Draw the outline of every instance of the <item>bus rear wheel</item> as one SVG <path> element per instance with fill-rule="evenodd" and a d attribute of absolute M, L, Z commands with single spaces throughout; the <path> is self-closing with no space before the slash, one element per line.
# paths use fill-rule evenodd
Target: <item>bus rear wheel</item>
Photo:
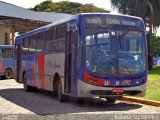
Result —
<path fill-rule="evenodd" d="M 106 98 L 108 104 L 109 103 L 115 103 L 116 102 L 116 98 Z"/>
<path fill-rule="evenodd" d="M 66 102 L 67 101 L 67 97 L 62 93 L 62 85 L 60 80 L 59 79 L 58 88 L 58 98 L 59 102 Z"/>
<path fill-rule="evenodd" d="M 6 79 L 10 79 L 13 78 L 13 73 L 11 69 L 9 68 L 8 67 L 5 71 L 5 77 Z"/>

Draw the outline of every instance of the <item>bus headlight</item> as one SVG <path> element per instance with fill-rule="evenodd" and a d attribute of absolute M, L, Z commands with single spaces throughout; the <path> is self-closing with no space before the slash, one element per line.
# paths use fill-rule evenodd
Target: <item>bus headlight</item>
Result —
<path fill-rule="evenodd" d="M 104 80 L 102 79 L 96 78 L 86 73 L 85 72 L 84 78 L 84 82 L 86 82 L 86 83 L 98 86 L 104 86 Z"/>
<path fill-rule="evenodd" d="M 141 84 L 145 81 L 143 80 L 138 80 L 137 79 L 136 84 Z"/>

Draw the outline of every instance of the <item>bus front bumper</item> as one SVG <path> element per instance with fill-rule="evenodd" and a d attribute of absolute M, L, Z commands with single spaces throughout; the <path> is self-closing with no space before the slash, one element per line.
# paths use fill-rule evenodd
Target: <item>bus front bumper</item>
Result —
<path fill-rule="evenodd" d="M 103 98 L 118 97 L 116 98 L 128 95 L 130 95 L 135 96 L 133 95 L 139 96 L 143 96 L 145 95 L 146 83 L 142 85 L 138 86 L 130 87 L 104 87 L 91 85 L 84 82 L 80 80 L 78 80 L 77 87 L 77 96 L 80 97 L 105 97 Z M 120 93 L 116 94 L 112 92 L 113 90 L 114 89 L 123 89 L 123 93 Z"/>

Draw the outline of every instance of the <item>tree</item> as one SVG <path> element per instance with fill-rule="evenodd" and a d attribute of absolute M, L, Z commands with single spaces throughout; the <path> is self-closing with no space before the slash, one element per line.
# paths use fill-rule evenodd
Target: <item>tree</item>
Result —
<path fill-rule="evenodd" d="M 151 45 L 151 49 L 153 56 L 158 56 L 156 55 L 160 56 L 160 37 L 158 37 L 153 34 L 152 33 L 151 43 L 150 41 Z"/>
<path fill-rule="evenodd" d="M 52 6 L 52 0 L 47 0 L 43 2 L 39 4 L 38 4 L 33 8 L 31 8 L 31 10 L 38 11 L 49 12 L 53 11 Z"/>
<path fill-rule="evenodd" d="M 56 2 L 52 2 L 52 0 L 44 0 L 46 1 L 39 3 L 41 4 L 38 4 L 33 8 L 30 9 L 35 11 L 50 12 L 65 13 L 71 14 L 75 14 L 85 12 L 83 13 L 90 12 L 109 12 L 109 11 L 102 8 L 99 8 L 97 7 L 93 4 L 87 4 L 83 5 L 79 3 L 75 2 L 63 1 L 55 3 Z"/>
<path fill-rule="evenodd" d="M 151 46 L 150 40 L 152 37 L 152 33 L 154 30 L 155 32 L 157 28 L 160 24 L 160 11 L 159 13 L 160 7 L 160 0 L 111 0 L 111 2 L 114 8 L 117 8 L 120 13 L 127 14 L 131 15 L 138 16 L 144 19 L 145 22 L 147 27 L 149 27 L 148 40 L 148 48 L 149 54 L 148 58 L 150 58 L 149 61 L 149 69 L 152 69 L 152 64 L 153 66 L 152 60 L 152 56 L 153 54 L 151 48 L 150 50 Z"/>
<path fill-rule="evenodd" d="M 118 9 L 119 12 L 123 14 L 127 14 L 131 15 L 138 16 L 144 19 L 146 23 L 151 24 L 154 28 L 160 25 L 160 12 L 159 14 L 160 6 L 160 1 L 158 0 L 111 0 L 112 6 L 117 9 Z M 152 31 L 154 29 L 151 29 L 151 33 Z"/>

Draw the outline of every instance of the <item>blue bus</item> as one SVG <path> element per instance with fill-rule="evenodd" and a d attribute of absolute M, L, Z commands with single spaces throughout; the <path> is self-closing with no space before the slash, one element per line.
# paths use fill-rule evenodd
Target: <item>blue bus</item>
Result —
<path fill-rule="evenodd" d="M 4 78 L 9 79 L 13 78 L 13 70 L 14 62 L 13 55 L 14 49 L 14 45 L 0 45 L 0 76 L 2 77 L 6 77 Z"/>
<path fill-rule="evenodd" d="M 147 75 L 147 44 L 145 26 L 142 18 L 125 15 L 117 15 L 105 13 L 83 13 L 65 19 L 28 32 L 16 37 L 15 51 L 15 58 L 16 62 L 15 67 L 16 72 L 15 77 L 16 81 L 24 84 L 24 90 L 27 91 L 33 90 L 32 88 L 37 88 L 52 91 L 58 94 L 59 102 L 64 102 L 67 96 L 73 96 L 81 98 L 94 97 L 106 98 L 107 102 L 115 103 L 116 99 L 126 95 L 135 95 L 144 96 L 146 87 Z"/>

